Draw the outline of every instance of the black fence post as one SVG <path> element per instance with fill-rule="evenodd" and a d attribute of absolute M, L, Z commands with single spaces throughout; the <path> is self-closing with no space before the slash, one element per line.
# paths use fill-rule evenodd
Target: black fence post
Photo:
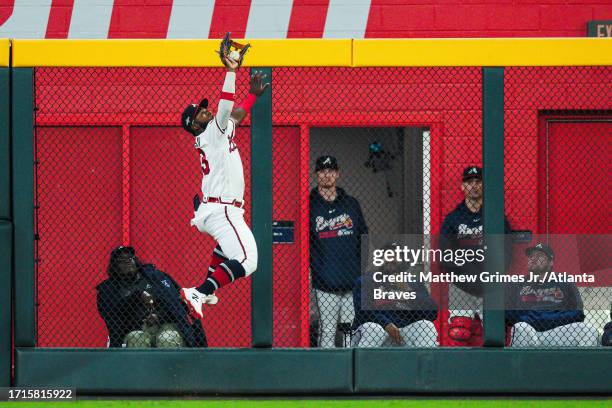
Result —
<path fill-rule="evenodd" d="M 14 321 L 15 337 L 15 347 L 34 347 L 36 343 L 35 273 L 34 186 L 34 102 L 33 97 L 34 91 L 33 68 L 15 68 L 12 72 L 12 150 L 13 202 L 14 236 L 13 234 L 14 259 L 15 317 Z"/>
<path fill-rule="evenodd" d="M 10 68 L 1 66 L 0 71 L 0 219 L 11 219 L 11 171 L 10 167 L 11 163 L 10 156 Z"/>
<path fill-rule="evenodd" d="M 484 197 L 483 210 L 484 232 L 486 253 L 485 266 L 486 271 L 504 273 L 504 154 L 504 67 L 483 67 L 483 181 Z M 483 304 L 484 340 L 484 346 L 501 347 L 505 346 L 504 297 L 504 287 L 500 284 L 485 284 Z"/>
<path fill-rule="evenodd" d="M 12 352 L 11 317 L 12 275 L 12 225 L 10 221 L 11 217 L 11 193 L 10 126 L 10 68 L 1 66 L 0 71 L 0 333 L 5 333 L 0 339 L 0 383 L 0 387 L 9 387 L 11 382 L 11 356 Z"/>
<path fill-rule="evenodd" d="M 258 262 L 257 269 L 252 278 L 252 347 L 271 347 L 273 338 L 272 289 L 272 189 L 272 87 L 263 93 L 252 108 L 251 139 L 251 194 L 252 228 L 258 250 Z M 266 81 L 272 82 L 272 68 L 261 68 L 250 70 L 261 72 L 267 75 Z"/>
<path fill-rule="evenodd" d="M 12 278 L 12 224 L 8 221 L 0 220 L 0 333 L 4 333 L 0 338 L 0 387 L 9 387 L 11 382 L 11 364 L 12 346 L 11 342 L 12 338 L 11 333 L 11 300 Z"/>

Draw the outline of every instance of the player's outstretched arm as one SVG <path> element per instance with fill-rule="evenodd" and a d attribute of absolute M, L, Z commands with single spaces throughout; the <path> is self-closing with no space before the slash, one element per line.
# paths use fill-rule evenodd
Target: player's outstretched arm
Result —
<path fill-rule="evenodd" d="M 236 76 L 235 71 L 239 66 L 238 62 L 235 61 L 226 56 L 222 58 L 227 69 L 227 71 L 221 94 L 217 113 L 214 119 L 220 130 L 224 131 L 227 127 L 230 116 L 234 105 L 235 81 Z"/>
<path fill-rule="evenodd" d="M 271 84 L 265 82 L 266 75 L 260 72 L 257 72 L 251 76 L 249 94 L 241 104 L 237 106 L 235 110 L 232 112 L 231 117 L 236 123 L 237 126 L 242 122 L 249 112 L 257 97 L 261 96 L 270 85 Z"/>

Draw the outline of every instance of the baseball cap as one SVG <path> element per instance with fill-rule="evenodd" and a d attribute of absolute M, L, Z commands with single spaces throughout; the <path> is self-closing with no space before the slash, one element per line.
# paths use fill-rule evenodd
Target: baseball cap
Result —
<path fill-rule="evenodd" d="M 136 256 L 135 255 L 135 250 L 133 247 L 129 246 L 120 246 L 113 249 L 110 256 L 113 260 L 120 256 L 121 255 L 128 255 L 132 257 Z"/>
<path fill-rule="evenodd" d="M 464 169 L 462 177 L 462 180 L 465 181 L 475 178 L 480 179 L 482 179 L 482 168 L 481 168 L 477 166 L 469 166 Z"/>
<path fill-rule="evenodd" d="M 527 256 L 531 256 L 535 251 L 540 251 L 546 254 L 550 260 L 554 260 L 554 253 L 551 247 L 541 243 L 539 243 L 534 246 L 530 247 L 525 250 L 525 252 Z"/>
<path fill-rule="evenodd" d="M 338 160 L 334 157 L 329 155 L 325 155 L 318 158 L 317 158 L 315 166 L 315 171 L 320 171 L 326 169 L 330 169 L 337 170 L 339 169 L 337 161 Z"/>
<path fill-rule="evenodd" d="M 204 98 L 199 104 L 200 105 L 192 104 L 188 105 L 185 109 L 182 114 L 181 120 L 181 124 L 184 129 L 190 133 L 195 136 L 195 133 L 191 127 L 194 118 L 199 108 L 208 108 L 208 99 Z"/>

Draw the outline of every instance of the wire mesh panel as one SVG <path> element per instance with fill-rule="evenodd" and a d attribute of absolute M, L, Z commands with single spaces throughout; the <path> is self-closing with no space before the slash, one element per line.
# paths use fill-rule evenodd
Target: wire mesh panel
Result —
<path fill-rule="evenodd" d="M 362 234 L 430 234 L 439 232 L 446 215 L 466 198 L 461 189 L 464 168 L 481 163 L 482 89 L 480 68 L 280 68 L 274 69 L 273 118 L 275 128 L 274 151 L 274 212 L 276 221 L 289 221 L 284 228 L 277 223 L 278 239 L 275 244 L 274 272 L 275 278 L 274 345 L 280 347 L 340 347 L 350 345 L 351 341 L 358 346 L 395 345 L 395 329 L 381 321 L 361 321 L 355 306 L 354 289 L 360 274 L 360 238 Z M 433 344 L 451 345 L 448 319 L 461 312 L 471 324 L 479 305 L 477 299 L 456 288 L 449 305 L 448 284 L 434 284 L 428 289 L 440 310 L 415 333 L 434 339 Z M 373 323 L 376 339 L 360 345 L 355 336 L 362 323 Z M 294 129 L 291 138 L 276 137 L 287 125 Z M 416 322 L 401 320 L 394 323 L 398 330 Z M 421 345 L 412 334 L 403 345 Z M 471 345 L 471 327 L 470 336 L 458 345 Z M 288 230 L 291 240 L 282 237 Z M 475 323 L 475 339 L 480 335 Z M 288 189 L 292 194 L 278 194 Z M 291 303 L 282 301 L 291 297 Z"/>
<path fill-rule="evenodd" d="M 308 309 L 302 306 L 308 300 L 308 276 L 300 273 L 304 265 L 304 261 L 308 262 L 308 254 L 300 232 L 307 230 L 307 219 L 303 216 L 307 210 L 306 202 L 301 199 L 302 180 L 299 163 L 301 155 L 300 149 L 302 145 L 300 127 L 296 126 L 273 126 L 273 180 L 284 180 L 273 187 L 273 217 L 274 221 L 273 252 L 274 276 L 273 298 L 274 310 L 274 331 L 275 345 L 280 346 L 295 347 L 308 342 Z M 292 317 L 283 319 L 279 316 Z"/>
<path fill-rule="evenodd" d="M 110 333 L 110 346 L 163 347 L 198 346 L 208 345 L 245 347 L 250 345 L 250 280 L 242 279 L 218 291 L 219 304 L 206 307 L 201 325 L 189 317 L 178 295 L 178 288 L 200 285 L 206 277 L 215 242 L 189 225 L 194 213 L 193 196 L 200 191 L 202 172 L 199 154 L 195 151 L 193 137 L 178 126 L 181 112 L 188 105 L 208 96 L 214 108 L 223 83 L 224 71 L 220 69 L 128 68 L 37 68 L 35 72 L 36 130 L 36 161 L 37 297 L 38 347 L 105 347 Z M 236 138 L 245 170 L 246 222 L 250 223 L 250 133 L 248 121 L 238 129 Z M 134 247 L 116 251 L 114 260 L 138 271 L 123 278 L 109 277 L 111 250 L 121 245 Z M 237 100 L 247 94 L 248 70 L 237 74 Z"/>
<path fill-rule="evenodd" d="M 539 281 L 521 285 L 514 293 L 507 317 L 509 345 L 516 347 L 532 346 L 553 347 L 595 346 L 599 344 L 606 323 L 610 321 L 610 309 L 612 299 L 609 256 L 610 250 L 610 142 L 612 134 L 612 67 L 519 67 L 506 69 L 505 84 L 505 179 L 506 209 L 513 222 L 513 228 L 530 232 L 533 236 L 515 247 L 513 273 L 538 273 L 543 276 Z M 555 274 L 568 274 L 570 279 L 551 279 Z"/>
<path fill-rule="evenodd" d="M 358 293 L 363 268 L 361 243 L 364 235 L 414 234 L 429 246 L 437 233 L 452 238 L 482 238 L 482 77 L 480 68 L 278 68 L 273 70 L 273 291 L 274 347 L 482 346 L 482 287 L 433 282 L 425 288 L 434 305 L 431 312 L 414 316 L 363 313 Z M 248 346 L 250 342 L 250 279 L 243 279 L 218 291 L 219 304 L 206 308 L 202 329 L 194 326 L 176 295 L 178 288 L 201 285 L 214 258 L 215 242 L 189 225 L 194 212 L 192 198 L 200 189 L 201 163 L 190 136 L 177 126 L 182 108 L 207 96 L 214 102 L 224 78 L 221 69 L 153 68 L 37 68 L 36 73 L 36 196 L 38 345 L 44 347 L 104 347 L 109 339 L 107 304 L 100 304 L 100 284 L 108 279 L 111 250 L 121 245 L 133 247 L 116 251 L 114 260 L 156 277 L 160 287 L 148 283 L 104 286 L 104 291 L 132 296 L 115 319 L 122 335 L 111 336 L 111 346 L 130 345 L 168 347 L 205 345 L 203 331 L 210 346 Z M 609 144 L 612 92 L 609 67 L 507 68 L 505 72 L 505 182 L 507 230 L 522 231 L 512 245 L 511 273 L 522 273 L 530 268 L 525 250 L 541 242 L 554 253 L 554 267 L 597 275 L 597 283 L 582 282 L 567 287 L 531 288 L 533 295 L 574 297 L 573 307 L 565 307 L 560 327 L 581 323 L 578 328 L 551 335 L 549 326 L 534 326 L 514 312 L 507 315 L 509 344 L 517 334 L 524 339 L 513 344 L 583 345 L 600 336 L 609 317 L 610 299 L 607 258 L 608 248 Z M 246 221 L 250 222 L 250 122 L 236 130 L 245 173 Z M 246 95 L 247 71 L 238 72 L 237 100 Z"/>

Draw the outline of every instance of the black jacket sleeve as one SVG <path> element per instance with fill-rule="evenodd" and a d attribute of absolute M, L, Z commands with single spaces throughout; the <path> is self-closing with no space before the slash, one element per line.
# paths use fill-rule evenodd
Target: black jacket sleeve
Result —
<path fill-rule="evenodd" d="M 583 302 L 579 291 L 576 285 L 572 283 L 568 283 L 566 287 L 568 294 L 568 304 L 564 306 L 569 310 L 573 310 L 583 312 Z"/>
<path fill-rule="evenodd" d="M 179 292 L 181 288 L 178 284 L 171 276 L 166 273 L 162 271 L 159 272 L 163 275 L 164 275 L 164 277 L 168 279 L 174 289 L 178 292 Z"/>
<path fill-rule="evenodd" d="M 106 325 L 109 336 L 109 347 L 121 347 L 122 341 L 116 322 L 118 319 L 116 311 L 116 304 L 109 299 L 102 290 L 98 287 L 97 296 L 97 308 L 99 313 Z"/>
<path fill-rule="evenodd" d="M 207 347 L 207 340 L 203 326 L 199 320 L 192 322 L 188 315 L 188 309 L 179 296 L 180 287 L 174 279 L 168 274 L 157 269 L 151 264 L 149 268 L 151 272 L 157 275 L 157 278 L 153 280 L 158 289 L 163 295 L 164 308 L 168 317 L 168 321 L 175 324 L 183 337 L 187 347 Z M 167 280 L 170 284 L 170 288 L 158 282 L 163 280 Z"/>
<path fill-rule="evenodd" d="M 126 334 L 133 330 L 140 330 L 142 326 L 142 321 L 143 317 L 140 296 L 142 292 L 139 283 L 132 285 L 123 286 L 114 284 L 108 280 L 97 286 L 97 306 L 100 316 L 104 319 L 109 333 L 110 347 L 121 347 Z"/>
<path fill-rule="evenodd" d="M 612 322 L 609 322 L 604 328 L 604 332 L 602 338 L 602 344 L 603 346 L 612 347 Z"/>
<path fill-rule="evenodd" d="M 126 305 L 128 299 L 123 299 L 114 292 L 109 285 L 102 285 L 98 286 L 97 299 L 97 304 L 98 312 L 105 322 L 109 335 L 109 347 L 121 347 L 123 343 L 123 339 L 129 330 L 129 325 L 125 320 L 126 317 L 124 311 L 129 308 Z"/>

